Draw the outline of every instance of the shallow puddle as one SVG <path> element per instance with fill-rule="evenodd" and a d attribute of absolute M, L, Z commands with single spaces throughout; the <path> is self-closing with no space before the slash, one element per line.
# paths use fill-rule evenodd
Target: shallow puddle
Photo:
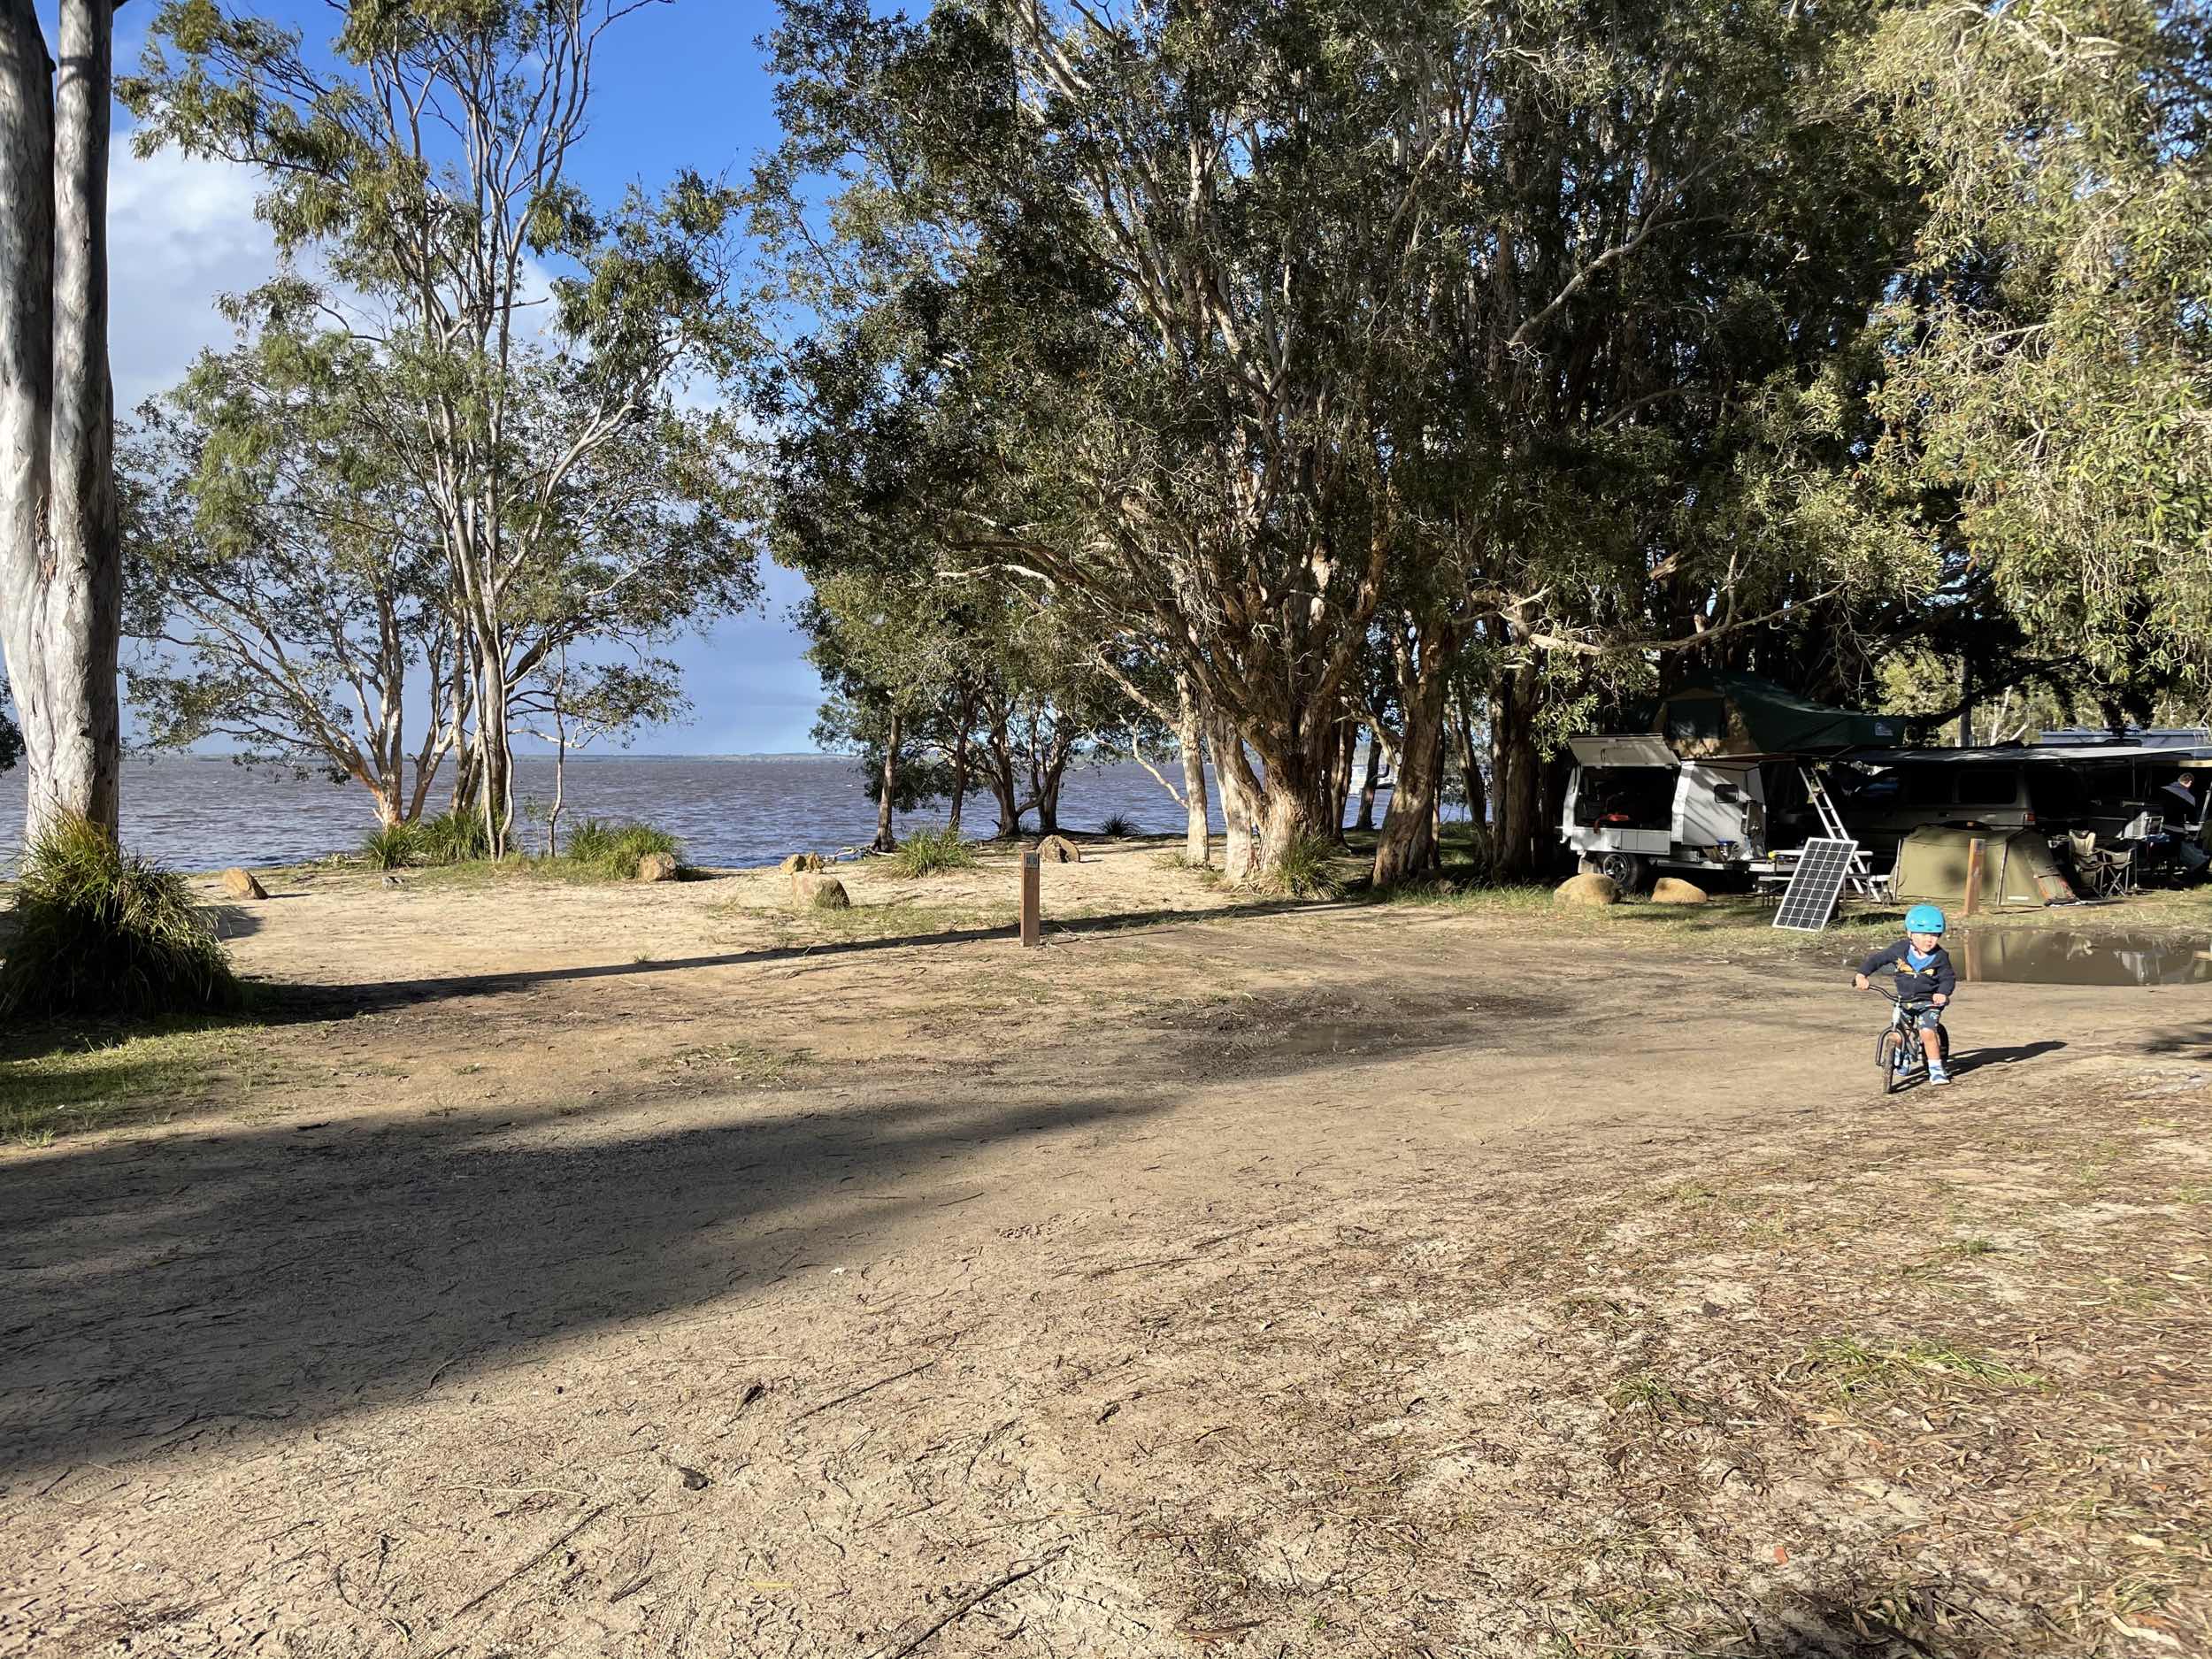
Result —
<path fill-rule="evenodd" d="M 1968 981 L 2036 983 L 2085 986 L 2147 986 L 2212 983 L 2212 942 L 2122 933 L 2094 933 L 2022 927 L 1962 931 L 1948 944 L 1961 976 Z"/>

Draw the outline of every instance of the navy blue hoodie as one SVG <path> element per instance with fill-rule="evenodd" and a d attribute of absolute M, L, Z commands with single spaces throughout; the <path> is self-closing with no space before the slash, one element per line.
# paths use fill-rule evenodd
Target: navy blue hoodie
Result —
<path fill-rule="evenodd" d="M 1893 968 L 1895 977 L 1895 992 L 1902 1002 L 1924 1002 L 1938 993 L 1949 999 L 1958 980 L 1949 956 L 1940 944 L 1936 946 L 1925 965 L 1916 969 L 1910 964 L 1911 943 L 1907 938 L 1867 956 L 1857 972 L 1870 979 L 1884 967 Z"/>

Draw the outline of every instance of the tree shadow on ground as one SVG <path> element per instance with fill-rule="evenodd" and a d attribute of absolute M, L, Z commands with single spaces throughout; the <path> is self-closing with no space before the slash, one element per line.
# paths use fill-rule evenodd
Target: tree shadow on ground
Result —
<path fill-rule="evenodd" d="M 326 1019 L 344 1012 L 377 1012 L 453 998 L 490 996 L 525 991 L 541 986 L 804 961 L 819 961 L 879 952 L 995 941 L 1015 949 L 1016 931 L 1006 924 L 764 948 L 710 955 L 347 984 L 319 985 L 296 982 L 264 987 L 269 1023 Z M 1320 914 L 1365 908 L 1343 900 L 1317 901 L 1280 900 L 1213 910 L 1154 910 L 1045 922 L 1045 947 L 1057 936 L 1084 937 L 1148 929 L 1175 923 L 1205 924 L 1289 913 Z"/>
<path fill-rule="evenodd" d="M 0 1263 L 12 1291 L 0 1329 L 0 1496 L 73 1463 L 129 1460 L 281 1423 L 293 1432 L 342 1413 L 426 1394 L 436 1379 L 537 1354 L 550 1343 L 769 1288 L 787 1277 L 868 1248 L 871 1233 L 974 1194 L 964 1164 L 1010 1141 L 1129 1125 L 1158 1109 L 1094 1100 L 1019 1105 L 903 1100 L 831 1111 L 740 1101 L 720 1118 L 674 1131 L 627 1124 L 611 1136 L 595 1120 L 613 1105 L 533 1116 L 525 1132 L 488 1111 L 463 1118 L 270 1127 L 242 1134 L 110 1143 L 15 1164 L 1 1174 Z"/>

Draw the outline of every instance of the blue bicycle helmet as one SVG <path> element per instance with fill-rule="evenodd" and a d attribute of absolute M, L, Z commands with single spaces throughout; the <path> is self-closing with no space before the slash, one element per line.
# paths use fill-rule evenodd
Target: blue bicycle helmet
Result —
<path fill-rule="evenodd" d="M 1909 933 L 1923 933 L 1940 936 L 1946 932 L 1946 916 L 1939 908 L 1930 904 L 1916 904 L 1908 910 L 1904 922 L 1905 931 Z"/>

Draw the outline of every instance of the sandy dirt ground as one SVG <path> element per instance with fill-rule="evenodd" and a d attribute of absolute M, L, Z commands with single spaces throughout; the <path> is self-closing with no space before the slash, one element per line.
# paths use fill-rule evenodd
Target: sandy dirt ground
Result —
<path fill-rule="evenodd" d="M 2212 990 L 1974 986 L 1958 1013 L 1959 1086 L 1877 1098 L 1874 1001 L 1845 994 L 1838 945 L 1780 954 L 1758 933 L 1350 903 L 1239 909 L 1152 848 L 1048 871 L 1048 947 L 1013 948 L 1011 865 L 912 882 L 861 872 L 846 916 L 792 915 L 765 874 L 638 887 L 290 872 L 232 926 L 241 970 L 296 987 L 202 1079 L 104 1129 L 0 1155 L 0 1655 L 1960 1655 L 2212 1653 Z"/>

